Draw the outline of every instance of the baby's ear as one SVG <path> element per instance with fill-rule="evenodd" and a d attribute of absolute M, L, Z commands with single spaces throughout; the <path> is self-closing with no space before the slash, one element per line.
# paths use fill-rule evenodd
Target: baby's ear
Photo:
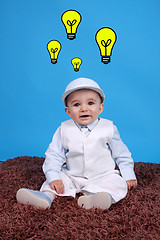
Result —
<path fill-rule="evenodd" d="M 102 103 L 101 102 L 100 109 L 100 113 L 102 113 L 104 108 L 104 104 Z"/>
<path fill-rule="evenodd" d="M 70 112 L 68 107 L 65 107 L 65 112 L 68 113 L 66 114 L 70 116 Z"/>

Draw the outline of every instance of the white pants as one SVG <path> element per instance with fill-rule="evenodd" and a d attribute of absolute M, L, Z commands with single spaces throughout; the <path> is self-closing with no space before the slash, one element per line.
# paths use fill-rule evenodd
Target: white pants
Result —
<path fill-rule="evenodd" d="M 77 193 L 81 192 L 85 195 L 88 195 L 94 193 L 101 192 L 105 192 L 110 193 L 114 202 L 117 202 L 125 197 L 127 193 L 127 185 L 125 180 L 119 175 L 119 171 L 118 170 L 114 170 L 109 172 L 108 173 L 97 177 L 93 179 L 89 179 L 78 177 L 68 176 L 67 172 L 61 171 L 60 173 L 61 179 L 63 182 L 65 190 L 64 194 L 57 194 L 56 191 L 52 190 L 49 184 L 46 180 L 43 184 L 40 190 L 41 191 L 46 191 L 48 190 L 54 192 L 56 195 L 61 196 L 70 196 L 75 197 Z"/>

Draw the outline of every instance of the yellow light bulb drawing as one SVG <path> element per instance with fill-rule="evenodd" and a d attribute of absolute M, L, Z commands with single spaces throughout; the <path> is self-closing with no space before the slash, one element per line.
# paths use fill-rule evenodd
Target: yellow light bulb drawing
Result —
<path fill-rule="evenodd" d="M 110 57 L 112 53 L 112 50 L 117 38 L 116 34 L 113 29 L 106 27 L 99 29 L 96 34 L 96 41 L 100 50 L 100 53 L 102 57 L 102 61 L 104 64 L 108 64 L 110 61 Z"/>
<path fill-rule="evenodd" d="M 77 29 L 81 21 L 81 17 L 80 13 L 74 10 L 69 10 L 65 12 L 64 12 L 61 17 L 61 19 L 64 25 L 66 30 L 67 36 L 68 39 L 73 40 L 76 36 Z"/>
<path fill-rule="evenodd" d="M 72 64 L 74 68 L 74 71 L 78 72 L 81 64 L 82 64 L 82 60 L 79 58 L 73 58 L 71 61 Z"/>
<path fill-rule="evenodd" d="M 60 51 L 61 49 L 61 45 L 59 41 L 55 40 L 50 40 L 52 41 L 48 42 L 47 47 L 48 52 L 49 52 L 51 60 L 51 63 L 55 64 L 57 63 L 57 59 Z"/>

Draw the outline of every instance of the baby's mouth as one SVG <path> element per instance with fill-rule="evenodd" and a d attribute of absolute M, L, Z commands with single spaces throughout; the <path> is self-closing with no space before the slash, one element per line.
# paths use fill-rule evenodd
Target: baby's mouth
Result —
<path fill-rule="evenodd" d="M 81 115 L 80 118 L 86 118 L 90 116 L 91 115 Z"/>

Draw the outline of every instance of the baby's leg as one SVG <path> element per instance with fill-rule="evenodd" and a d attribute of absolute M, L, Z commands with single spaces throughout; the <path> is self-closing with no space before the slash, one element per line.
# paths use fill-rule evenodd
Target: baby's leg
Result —
<path fill-rule="evenodd" d="M 53 201 L 55 197 L 56 196 L 52 193 L 48 191 L 44 192 L 37 191 L 24 188 L 22 188 L 18 190 L 16 196 L 18 202 L 25 204 L 29 204 L 37 208 L 44 208 L 42 209 L 50 208 Z"/>
<path fill-rule="evenodd" d="M 56 197 L 57 196 L 70 196 L 75 197 L 77 191 L 76 187 L 72 181 L 69 176 L 67 176 L 64 172 L 60 172 L 60 174 L 61 180 L 62 180 L 65 187 L 65 191 L 64 194 L 57 194 L 55 190 L 52 190 L 50 186 L 47 181 L 44 182 L 40 190 L 41 191 L 36 191 L 24 188 L 18 190 L 16 197 L 18 202 L 25 204 L 29 204 L 37 208 L 42 208 L 47 209 L 45 208 L 50 208 L 53 201 Z"/>
<path fill-rule="evenodd" d="M 93 180 L 89 180 L 85 186 L 83 187 L 82 192 L 86 193 L 86 192 L 91 194 L 87 196 L 86 195 L 79 198 L 78 201 L 78 205 L 87 209 L 94 207 L 105 209 L 109 208 L 113 202 L 114 203 L 115 203 L 122 199 L 126 196 L 127 192 L 127 186 L 126 182 L 118 173 L 118 171 L 114 171 Z"/>

